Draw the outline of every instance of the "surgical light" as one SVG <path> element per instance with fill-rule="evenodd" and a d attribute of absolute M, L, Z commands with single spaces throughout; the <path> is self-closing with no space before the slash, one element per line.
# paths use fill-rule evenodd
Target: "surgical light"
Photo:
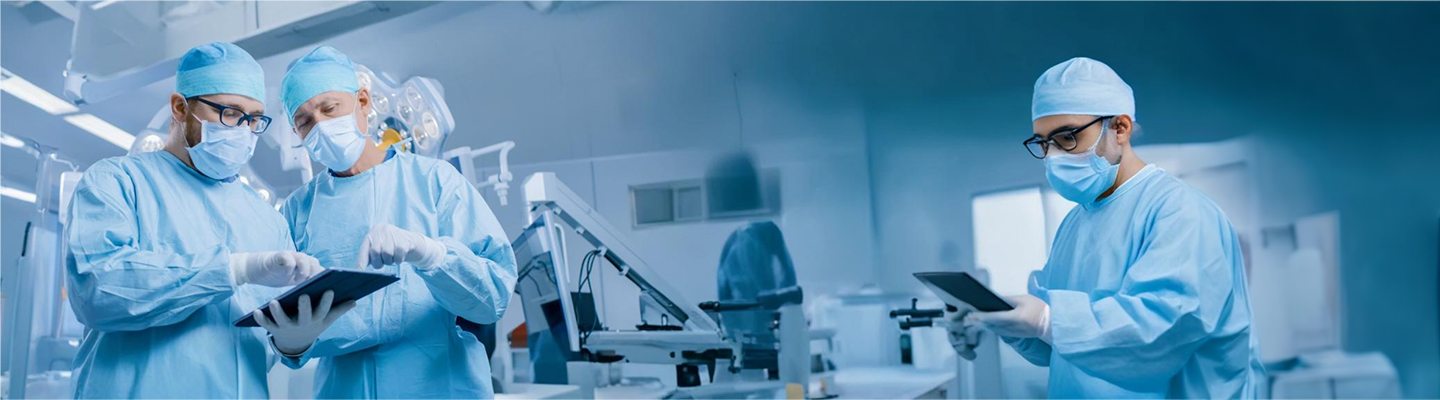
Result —
<path fill-rule="evenodd" d="M 0 69 L 0 89 L 53 115 L 74 113 L 80 111 L 74 105 L 44 90 L 7 70 Z"/>
<path fill-rule="evenodd" d="M 432 157 L 439 157 L 445 140 L 455 127 L 454 119 L 443 96 L 443 89 L 438 82 L 430 78 L 412 77 L 400 83 L 387 75 L 375 73 L 363 65 L 356 64 L 357 79 L 363 89 L 368 89 L 372 100 L 372 106 L 367 116 L 369 130 L 368 135 L 383 148 L 394 145 L 398 151 L 405 151 Z"/>
<path fill-rule="evenodd" d="M 17 148 L 25 148 L 25 143 L 21 140 L 8 134 L 0 133 L 0 144 L 8 147 Z"/>
<path fill-rule="evenodd" d="M 5 186 L 0 186 L 0 195 L 31 203 L 35 203 L 37 199 L 36 195 L 33 193 Z"/>
<path fill-rule="evenodd" d="M 415 136 L 417 141 L 424 140 L 432 140 L 437 138 L 440 132 L 439 124 L 434 115 L 429 112 L 425 112 L 422 116 L 420 123 L 415 130 Z"/>
<path fill-rule="evenodd" d="M 101 119 L 90 114 L 78 114 L 63 117 L 67 122 L 117 146 L 123 149 L 130 149 L 135 140 L 135 136 Z"/>
<path fill-rule="evenodd" d="M 157 151 L 163 149 L 165 144 L 163 139 L 152 131 L 148 130 L 142 131 L 141 136 L 136 139 L 127 154 L 136 154 Z"/>
<path fill-rule="evenodd" d="M 372 93 L 372 112 L 381 113 L 391 113 L 390 101 L 388 96 Z"/>

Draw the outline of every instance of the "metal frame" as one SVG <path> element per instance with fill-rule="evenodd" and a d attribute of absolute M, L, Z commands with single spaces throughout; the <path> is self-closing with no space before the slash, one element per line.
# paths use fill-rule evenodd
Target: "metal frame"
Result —
<path fill-rule="evenodd" d="M 9 347 L 4 350 L 6 365 L 10 374 L 8 398 L 25 398 L 30 375 L 34 372 L 48 371 L 55 358 L 73 354 L 72 337 L 63 337 L 65 311 L 69 306 L 62 301 L 62 291 L 65 283 L 63 265 L 64 255 L 68 253 L 65 237 L 65 219 L 71 194 L 81 175 L 74 164 L 50 149 L 31 142 L 29 145 L 40 160 L 40 170 L 37 175 L 36 194 L 36 209 L 39 219 L 27 227 L 25 248 L 11 276 L 7 275 L 5 279 L 15 279 L 16 283 L 6 284 L 17 293 L 7 293 L 4 328 Z M 43 363 L 37 362 L 36 354 L 47 358 Z"/>
<path fill-rule="evenodd" d="M 567 187 L 551 172 L 543 172 L 529 176 L 523 185 L 525 199 L 530 208 L 532 223 L 538 216 L 553 215 L 557 217 L 593 246 L 603 250 L 603 256 L 616 267 L 620 275 L 631 281 L 647 296 L 666 311 L 676 321 L 693 330 L 718 332 L 718 324 L 695 304 L 682 297 L 681 293 L 658 276 L 651 268 L 621 237 L 620 233 L 577 195 Z M 548 225 L 554 221 L 545 221 Z"/>
<path fill-rule="evenodd" d="M 713 381 L 707 386 L 674 389 L 686 393 L 723 393 L 718 396 L 696 396 L 701 397 L 730 397 L 760 389 L 778 388 L 791 383 L 803 388 L 808 386 L 811 362 L 808 329 L 802 306 L 798 303 L 778 305 L 774 310 L 779 323 L 777 331 L 779 382 L 750 382 L 740 375 L 746 353 L 742 341 L 727 337 L 716 320 L 720 308 L 709 312 L 684 298 L 677 290 L 655 274 L 627 243 L 616 229 L 550 172 L 532 174 L 522 185 L 529 212 L 529 226 L 515 239 L 517 258 L 532 268 L 530 261 L 549 252 L 562 307 L 572 350 L 599 356 L 595 359 L 572 360 L 567 365 L 572 384 L 580 385 L 582 397 L 591 396 L 599 382 L 589 379 L 605 359 L 634 363 L 670 365 L 707 365 L 710 369 Z M 597 331 L 587 333 L 583 346 L 579 341 L 573 305 L 568 305 L 568 277 L 563 277 L 570 269 L 564 243 L 564 231 L 558 222 L 578 234 L 642 292 L 641 303 L 656 308 L 684 328 L 677 331 Z M 540 302 L 554 301 L 547 299 L 523 299 L 528 323 Z M 543 246 L 536 246 L 537 235 Z"/>

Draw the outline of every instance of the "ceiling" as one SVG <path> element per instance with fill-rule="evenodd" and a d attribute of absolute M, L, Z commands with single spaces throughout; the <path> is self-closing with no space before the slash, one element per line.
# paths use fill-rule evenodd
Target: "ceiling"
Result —
<path fill-rule="evenodd" d="M 1433 74 L 1433 64 L 1405 59 L 1439 35 L 1436 3 L 1298 3 L 747 3 L 567 3 L 548 13 L 537 12 L 520 3 L 447 2 L 325 40 L 373 69 L 398 77 L 425 76 L 440 80 L 459 127 L 447 145 L 479 147 L 512 138 L 521 142 L 512 158 L 521 164 L 693 147 L 734 145 L 731 136 L 747 134 L 729 115 L 743 99 L 737 86 L 808 94 L 823 104 L 829 97 L 856 96 L 870 106 L 898 106 L 1028 85 L 1045 66 L 1080 53 L 1103 59 L 1126 59 L 1123 75 L 1136 87 L 1148 83 L 1204 95 L 1253 96 L 1283 107 L 1303 99 L 1308 107 L 1325 108 L 1328 84 L 1371 85 L 1379 93 L 1420 96 L 1413 83 L 1395 77 Z M 0 65 L 54 94 L 60 92 L 73 24 L 41 4 L 1 4 Z M 84 165 L 124 151 L 6 94 L 0 101 L 0 130 L 53 146 Z M 138 133 L 172 92 L 173 80 L 166 80 L 80 108 L 129 131 Z M 261 147 L 250 165 L 282 194 L 301 184 L 299 172 L 279 170 L 276 149 Z M 23 153 L 6 147 L 3 154 L 3 180 L 22 188 L 33 184 L 34 162 Z M 273 102 L 285 64 L 309 50 L 307 46 L 261 60 Z M 1366 111 L 1418 116 L 1417 102 L 1394 101 Z"/>

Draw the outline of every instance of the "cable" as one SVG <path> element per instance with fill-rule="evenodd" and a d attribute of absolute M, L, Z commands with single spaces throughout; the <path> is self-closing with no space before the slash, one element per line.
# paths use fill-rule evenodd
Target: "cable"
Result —
<path fill-rule="evenodd" d="M 545 272 L 552 269 L 546 266 L 546 263 L 539 261 L 544 255 L 532 257 L 531 262 L 527 263 L 525 267 L 518 275 L 517 282 L 522 282 L 526 280 L 530 274 L 537 271 L 541 271 L 541 277 L 549 281 L 550 287 L 554 287 L 555 279 L 551 274 Z M 536 293 L 543 293 L 543 287 L 538 279 L 533 279 L 529 281 L 536 287 Z M 535 266 L 536 263 L 540 263 L 540 267 Z"/>
<path fill-rule="evenodd" d="M 591 290 L 590 293 L 593 293 L 593 286 L 590 281 L 593 268 L 594 258 L 598 255 L 599 251 L 598 250 L 589 252 L 585 255 L 582 261 L 578 272 L 580 275 L 577 279 L 578 283 L 576 287 L 577 292 L 585 293 L 585 289 L 587 285 L 591 286 Z"/>
<path fill-rule="evenodd" d="M 591 295 L 593 305 L 593 283 L 592 278 L 594 266 L 597 258 L 602 257 L 602 250 L 594 250 L 587 253 L 583 259 L 580 266 L 580 271 L 579 283 L 576 288 L 578 293 L 587 293 Z M 593 326 L 580 326 L 579 328 L 581 337 L 580 338 L 582 345 L 587 341 L 588 337 L 595 327 Z"/>

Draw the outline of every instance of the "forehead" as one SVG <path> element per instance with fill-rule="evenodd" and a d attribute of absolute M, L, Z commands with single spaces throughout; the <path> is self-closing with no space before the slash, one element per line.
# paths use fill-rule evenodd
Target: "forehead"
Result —
<path fill-rule="evenodd" d="M 354 94 L 338 91 L 332 91 L 319 94 L 309 100 L 298 107 L 296 111 L 297 115 L 304 115 L 315 108 L 328 102 L 337 101 L 353 98 Z"/>
<path fill-rule="evenodd" d="M 1083 115 L 1051 115 L 1034 120 L 1032 124 L 1033 132 L 1039 135 L 1047 135 L 1054 131 L 1063 127 L 1074 128 L 1082 126 L 1094 120 L 1095 116 Z"/>
<path fill-rule="evenodd" d="M 200 96 L 207 100 L 215 103 L 238 108 L 248 113 L 254 114 L 259 113 L 263 113 L 264 107 L 261 102 L 243 95 L 231 94 L 214 94 L 212 95 Z"/>

